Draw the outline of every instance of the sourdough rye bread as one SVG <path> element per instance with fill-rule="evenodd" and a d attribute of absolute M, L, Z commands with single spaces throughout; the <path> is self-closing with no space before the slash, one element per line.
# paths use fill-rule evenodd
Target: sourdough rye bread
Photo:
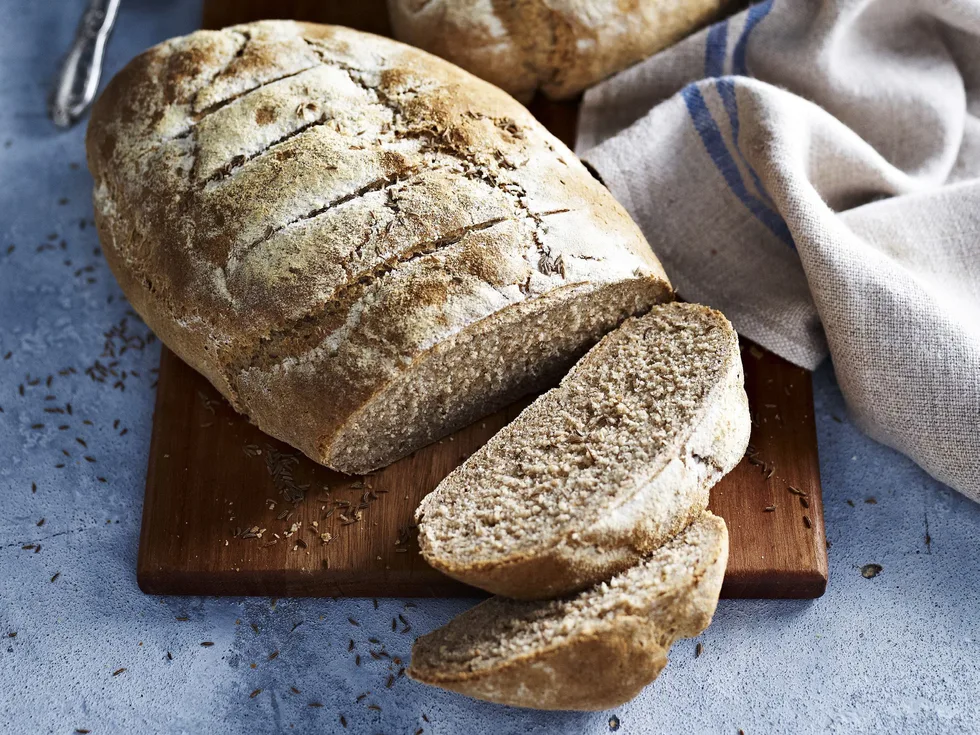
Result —
<path fill-rule="evenodd" d="M 722 520 L 706 511 L 679 535 L 633 567 L 605 582 L 571 597 L 552 601 L 518 601 L 497 597 L 480 604 L 414 643 L 408 675 L 419 681 L 497 703 L 541 709 L 601 710 L 616 706 L 634 698 L 665 667 L 667 650 L 677 638 L 696 636 L 710 624 L 718 599 L 728 555 L 728 532 Z"/>
<path fill-rule="evenodd" d="M 508 0 L 387 0 L 395 37 L 449 60 L 508 91 L 522 101 L 528 101 L 538 89 L 553 100 L 569 98 L 609 76 L 669 46 L 719 15 L 729 0 Z"/>
<path fill-rule="evenodd" d="M 742 458 L 751 431 L 737 336 L 728 321 L 718 312 L 701 305 L 674 303 L 655 307 L 646 315 L 631 319 L 603 339 L 569 373 L 557 388 L 545 393 L 448 476 L 421 503 L 417 511 L 421 552 L 432 566 L 461 581 L 509 597 L 534 600 L 571 592 L 609 578 L 682 530 L 707 507 L 709 489 Z"/>
<path fill-rule="evenodd" d="M 262 22 L 172 39 L 141 54 L 113 79 L 93 110 L 87 138 L 88 161 L 95 181 L 95 214 L 106 257 L 132 305 L 170 348 L 209 379 L 233 405 L 264 430 L 330 467 L 353 474 L 374 470 L 554 380 L 602 336 L 625 318 L 673 297 L 668 281 L 636 225 L 571 152 L 507 94 L 436 57 L 390 40 L 342 28 L 290 22 Z"/>

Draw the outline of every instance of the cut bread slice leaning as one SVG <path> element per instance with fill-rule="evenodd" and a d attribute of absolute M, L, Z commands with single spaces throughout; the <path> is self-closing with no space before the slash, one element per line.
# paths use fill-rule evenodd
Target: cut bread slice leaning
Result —
<path fill-rule="evenodd" d="M 666 663 L 666 652 L 676 639 L 695 636 L 708 626 L 716 607 L 728 556 L 728 532 L 722 520 L 706 511 L 681 533 L 642 562 L 604 583 L 566 599 L 550 601 L 517 601 L 496 597 L 480 604 L 415 642 L 408 674 L 415 680 L 493 702 L 540 709 L 602 710 L 627 702 L 657 676 Z"/>
<path fill-rule="evenodd" d="M 586 588 L 636 563 L 640 558 L 682 530 L 707 507 L 709 489 L 741 459 L 748 441 L 750 424 L 737 336 L 721 313 L 700 305 L 674 303 L 655 307 L 645 316 L 632 319 L 603 339 L 571 370 L 558 387 L 541 396 L 423 499 L 417 513 L 422 554 L 432 566 L 461 581 L 513 599 L 543 599 Z"/>

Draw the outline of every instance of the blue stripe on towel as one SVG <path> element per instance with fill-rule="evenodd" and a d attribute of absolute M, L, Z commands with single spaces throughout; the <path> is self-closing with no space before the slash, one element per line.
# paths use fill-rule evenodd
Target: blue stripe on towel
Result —
<path fill-rule="evenodd" d="M 741 150 L 739 140 L 740 124 L 739 120 L 735 86 L 737 80 L 733 77 L 725 77 L 716 80 L 715 84 L 729 118 L 733 143 L 736 152 L 740 160 L 751 176 L 756 192 L 770 208 L 774 208 L 774 204 L 768 194 L 753 166 L 748 161 Z"/>
<path fill-rule="evenodd" d="M 747 44 L 751 33 L 758 24 L 768 15 L 772 8 L 775 0 L 766 0 L 756 5 L 752 6 L 747 12 L 744 27 L 733 51 L 732 70 L 733 75 L 749 76 L 746 65 Z"/>
<path fill-rule="evenodd" d="M 792 236 L 785 222 L 778 213 L 769 208 L 766 204 L 747 190 L 736 163 L 732 157 L 698 87 L 694 84 L 688 84 L 681 93 L 693 123 L 709 156 L 731 190 L 754 216 L 786 244 L 790 247 L 794 247 Z"/>
<path fill-rule="evenodd" d="M 727 52 L 728 21 L 727 19 L 712 26 L 707 34 L 705 52 L 705 68 L 704 73 L 705 77 L 717 77 L 722 76 L 724 69 L 724 64 Z"/>

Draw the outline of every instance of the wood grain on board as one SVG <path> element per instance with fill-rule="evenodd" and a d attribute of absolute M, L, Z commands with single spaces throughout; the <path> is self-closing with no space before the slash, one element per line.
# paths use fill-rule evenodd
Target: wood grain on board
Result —
<path fill-rule="evenodd" d="M 158 594 L 308 596 L 443 596 L 483 594 L 441 575 L 423 562 L 410 531 L 418 501 L 461 461 L 521 411 L 527 400 L 485 419 L 366 478 L 345 477 L 316 464 L 289 447 L 263 434 L 230 408 L 205 379 L 164 348 L 162 354 L 138 563 L 138 582 L 145 592 Z M 753 423 L 750 455 L 712 491 L 710 508 L 726 520 L 731 536 L 731 552 L 722 595 L 729 597 L 818 597 L 827 583 L 827 563 L 810 374 L 751 344 L 742 351 Z M 264 17 L 292 17 L 345 24 L 382 34 L 388 29 L 383 0 L 337 3 L 320 0 L 205 0 L 205 25 L 212 28 Z M 532 112 L 567 144 L 574 140 L 577 105 L 539 101 L 531 105 Z"/>
<path fill-rule="evenodd" d="M 420 499 L 459 463 L 517 414 L 527 401 L 493 415 L 366 478 L 343 476 L 316 464 L 288 446 L 265 435 L 229 406 L 205 379 L 164 348 L 160 370 L 138 563 L 138 582 L 145 592 L 157 594 L 306 596 L 448 596 L 481 594 L 436 572 L 423 562 L 411 532 L 414 511 Z M 750 455 L 712 491 L 710 508 L 726 520 L 731 534 L 731 554 L 722 595 L 732 597 L 816 597 L 825 590 L 827 568 L 809 373 L 751 345 L 742 353 L 754 423 Z"/>

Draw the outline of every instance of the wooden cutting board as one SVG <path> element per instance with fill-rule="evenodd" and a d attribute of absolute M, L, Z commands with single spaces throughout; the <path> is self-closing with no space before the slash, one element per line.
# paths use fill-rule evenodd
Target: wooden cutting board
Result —
<path fill-rule="evenodd" d="M 138 559 L 138 584 L 151 594 L 310 596 L 469 596 L 483 594 L 437 573 L 422 561 L 412 531 L 413 513 L 421 497 L 522 409 L 527 400 L 489 417 L 368 477 L 346 477 L 316 464 L 284 444 L 265 435 L 232 410 L 206 380 L 165 349 L 162 353 Z M 710 508 L 726 520 L 731 534 L 731 552 L 722 595 L 729 597 L 813 598 L 822 595 L 827 581 L 827 563 L 810 374 L 753 345 L 745 344 L 742 352 L 753 425 L 750 453 L 712 492 Z M 295 17 L 341 23 L 381 33 L 388 29 L 383 0 L 339 4 L 313 0 L 245 1 L 205 0 L 205 25 L 212 28 L 262 17 Z M 577 105 L 536 102 L 531 111 L 567 144 L 574 140 Z"/>

